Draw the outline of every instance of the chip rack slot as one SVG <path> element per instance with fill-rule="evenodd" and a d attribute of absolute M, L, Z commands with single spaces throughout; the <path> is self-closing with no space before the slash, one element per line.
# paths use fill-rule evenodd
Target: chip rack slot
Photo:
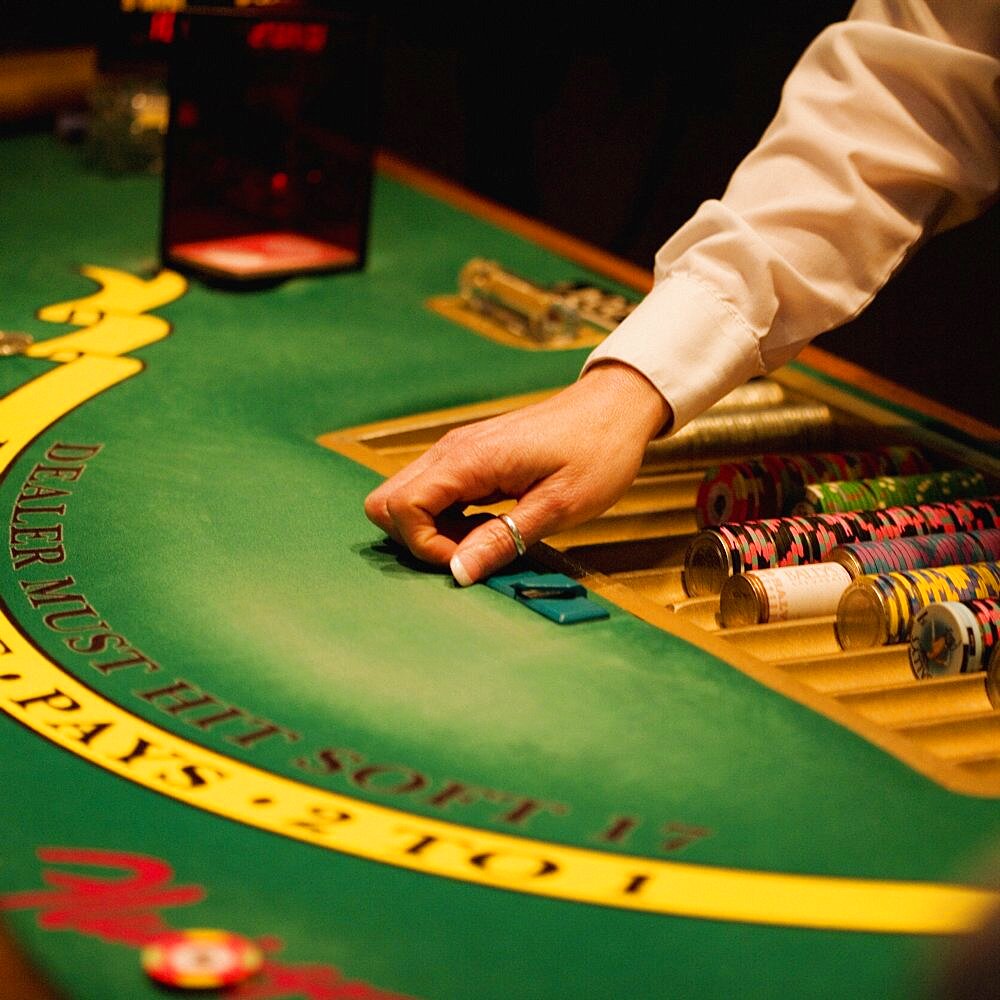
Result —
<path fill-rule="evenodd" d="M 887 685 L 904 684 L 913 685 L 913 677 L 906 648 L 900 645 L 895 645 L 823 655 L 788 659 L 780 662 L 780 669 L 821 692 L 833 694 L 839 694 Z"/>
<path fill-rule="evenodd" d="M 707 598 L 694 598 L 681 601 L 674 604 L 671 609 L 676 615 L 708 632 L 715 632 L 719 628 L 717 618 L 719 607 L 718 598 L 709 597 Z"/>
<path fill-rule="evenodd" d="M 693 535 L 685 534 L 674 536 L 664 536 L 640 540 L 628 540 L 614 543 L 570 545 L 561 547 L 561 551 L 572 561 L 591 570 L 614 577 L 622 575 L 652 571 L 682 573 L 684 554 Z"/>
<path fill-rule="evenodd" d="M 982 674 L 969 674 L 960 676 L 936 678 L 916 684 L 907 683 L 839 695 L 840 703 L 855 709 L 875 721 L 888 726 L 917 725 L 954 717 L 978 714 L 991 711 Z"/>
<path fill-rule="evenodd" d="M 1000 756 L 991 754 L 986 756 L 959 761 L 953 765 L 957 773 L 967 777 L 969 781 L 974 782 L 977 787 L 983 786 L 992 788 L 996 783 L 1000 782 Z"/>
<path fill-rule="evenodd" d="M 622 498 L 607 511 L 605 516 L 610 515 L 645 513 L 679 510 L 687 512 L 694 506 L 699 486 L 704 476 L 704 470 L 700 469 L 694 471 L 669 474 L 640 475 Z"/>
<path fill-rule="evenodd" d="M 775 662 L 805 653 L 814 656 L 838 654 L 841 650 L 834 633 L 834 617 L 824 617 L 780 622 L 722 630 L 719 635 L 727 641 L 747 652 L 769 662 Z"/>
<path fill-rule="evenodd" d="M 606 514 L 578 527 L 555 534 L 545 541 L 559 549 L 675 536 L 689 536 L 697 525 L 693 509 L 621 515 Z"/>
<path fill-rule="evenodd" d="M 688 598 L 683 588 L 681 567 L 675 567 L 663 570 L 657 569 L 611 574 L 612 579 L 630 588 L 648 599 L 666 607 L 672 606 Z"/>
<path fill-rule="evenodd" d="M 939 721 L 901 726 L 896 729 L 909 739 L 945 760 L 956 761 L 994 756 L 1000 757 L 1000 712 L 993 710 Z"/>

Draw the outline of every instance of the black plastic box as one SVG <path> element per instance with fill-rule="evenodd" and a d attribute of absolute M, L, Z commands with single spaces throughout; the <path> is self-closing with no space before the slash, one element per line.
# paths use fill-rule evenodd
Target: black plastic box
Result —
<path fill-rule="evenodd" d="M 372 21 L 364 13 L 261 8 L 177 14 L 170 48 L 169 89 L 170 114 L 165 157 L 160 254 L 165 266 L 212 281 L 242 284 L 269 282 L 300 274 L 362 269 L 366 256 L 374 144 L 375 62 Z"/>

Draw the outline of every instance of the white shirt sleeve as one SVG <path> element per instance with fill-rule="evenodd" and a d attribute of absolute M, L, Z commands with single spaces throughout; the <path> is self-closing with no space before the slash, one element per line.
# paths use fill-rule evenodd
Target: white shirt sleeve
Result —
<path fill-rule="evenodd" d="M 616 359 L 637 368 L 657 387 L 674 411 L 673 431 L 750 377 L 768 372 L 793 357 L 813 337 L 859 314 L 923 238 L 979 215 L 1000 187 L 1000 2 L 992 0 L 858 0 L 846 21 L 828 27 L 809 47 L 785 83 L 778 113 L 759 143 L 735 171 L 721 200 L 708 201 L 656 254 L 654 289 L 587 360 L 584 370 L 600 360 Z"/>

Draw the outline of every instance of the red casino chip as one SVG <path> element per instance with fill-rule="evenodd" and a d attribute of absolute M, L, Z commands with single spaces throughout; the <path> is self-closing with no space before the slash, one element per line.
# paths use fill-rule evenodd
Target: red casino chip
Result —
<path fill-rule="evenodd" d="M 263 954 L 256 944 L 242 936 L 222 930 L 210 929 L 188 929 L 168 932 L 157 936 L 141 950 L 141 967 L 151 979 L 168 986 L 184 989 L 213 989 L 241 983 L 260 969 L 263 963 Z"/>
<path fill-rule="evenodd" d="M 745 466 L 740 463 L 726 463 L 707 470 L 698 491 L 696 503 L 696 516 L 700 527 L 715 526 L 729 522 L 741 522 L 747 519 L 747 488 L 745 480 Z"/>

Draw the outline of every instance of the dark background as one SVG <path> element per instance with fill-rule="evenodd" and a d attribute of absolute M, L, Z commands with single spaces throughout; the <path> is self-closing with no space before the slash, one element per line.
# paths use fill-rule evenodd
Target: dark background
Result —
<path fill-rule="evenodd" d="M 650 269 L 656 248 L 707 198 L 720 196 L 733 169 L 754 144 L 776 110 L 782 82 L 807 44 L 826 24 L 845 17 L 849 3 L 815 0 L 807 4 L 780 1 L 722 12 L 718 5 L 662 5 L 653 13 L 601 5 L 597 13 L 583 14 L 580 7 L 476 6 L 459 11 L 433 6 L 375 5 L 381 69 L 380 145 L 479 193 Z M 931 240 L 855 322 L 818 338 L 817 345 L 995 425 L 1000 424 L 994 344 L 999 304 L 996 250 L 1000 212 L 996 207 L 979 220 Z M 47 4 L 7 0 L 0 51 L 101 42 L 91 4 Z"/>

